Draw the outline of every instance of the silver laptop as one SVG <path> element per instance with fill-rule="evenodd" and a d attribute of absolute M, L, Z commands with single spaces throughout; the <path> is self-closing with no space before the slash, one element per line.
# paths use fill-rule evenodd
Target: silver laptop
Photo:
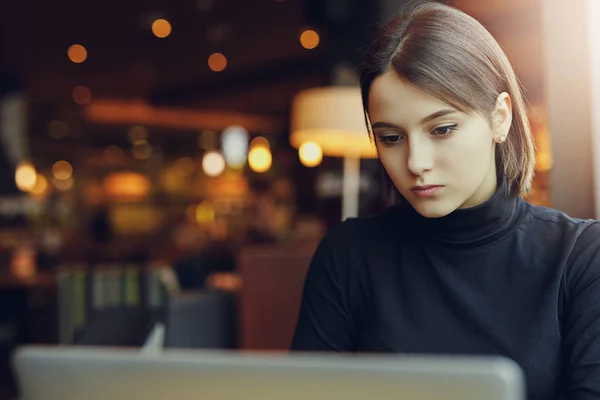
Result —
<path fill-rule="evenodd" d="M 142 352 L 138 350 L 62 347 L 22 347 L 14 354 L 13 362 L 23 400 L 58 400 L 71 399 L 100 400 L 141 399 L 145 400 L 166 399 L 233 399 L 290 400 L 311 399 L 342 400 L 387 399 L 428 400 L 521 400 L 525 399 L 524 380 L 520 368 L 513 362 L 503 358 L 423 357 L 390 355 L 382 356 L 356 356 L 352 355 L 251 353 L 215 350 L 207 351 L 186 351 Z"/>

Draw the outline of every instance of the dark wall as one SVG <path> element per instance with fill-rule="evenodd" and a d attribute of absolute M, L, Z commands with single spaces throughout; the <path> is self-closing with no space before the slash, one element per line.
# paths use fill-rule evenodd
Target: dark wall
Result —
<path fill-rule="evenodd" d="M 305 13 L 310 24 L 315 27 L 322 33 L 330 63 L 334 65 L 340 61 L 345 61 L 355 65 L 362 63 L 364 49 L 372 40 L 378 29 L 380 18 L 382 0 L 305 0 Z"/>

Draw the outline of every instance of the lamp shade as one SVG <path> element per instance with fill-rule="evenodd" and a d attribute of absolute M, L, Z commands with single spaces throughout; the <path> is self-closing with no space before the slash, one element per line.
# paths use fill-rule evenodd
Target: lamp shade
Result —
<path fill-rule="evenodd" d="M 377 153 L 375 147 L 369 137 L 365 122 L 360 89 L 356 87 L 342 86 L 333 86 L 308 89 L 301 92 L 295 97 L 292 107 L 290 143 L 293 147 L 298 148 L 305 142 L 314 142 L 319 145 L 326 156 L 341 157 L 377 158 Z"/>

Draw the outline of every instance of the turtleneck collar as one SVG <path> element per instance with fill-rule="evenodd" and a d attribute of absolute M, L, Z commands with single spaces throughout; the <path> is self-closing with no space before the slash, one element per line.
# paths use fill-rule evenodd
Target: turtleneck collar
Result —
<path fill-rule="evenodd" d="M 435 244 L 446 246 L 475 247 L 484 246 L 500 240 L 516 228 L 524 215 L 525 207 L 525 202 L 519 197 L 515 199 L 510 196 L 507 184 L 501 179 L 501 183 L 493 196 L 485 202 L 471 208 L 459 209 L 443 217 L 437 218 L 427 218 L 422 216 L 407 202 L 397 206 L 401 220 L 397 222 L 404 224 L 409 237 L 418 237 L 431 241 Z"/>

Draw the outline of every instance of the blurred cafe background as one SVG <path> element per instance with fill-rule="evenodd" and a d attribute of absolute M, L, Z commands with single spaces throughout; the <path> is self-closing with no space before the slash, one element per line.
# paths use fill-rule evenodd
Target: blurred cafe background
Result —
<path fill-rule="evenodd" d="M 123 346 L 141 346 L 158 323 L 165 327 L 164 347 L 286 351 L 296 322 L 304 274 L 318 242 L 329 228 L 348 217 L 372 215 L 386 207 L 378 161 L 365 129 L 357 84 L 362 52 L 380 26 L 399 6 L 403 0 L 202 0 L 54 1 L 0 0 L 0 396 L 9 396 L 15 391 L 9 358 L 14 347 L 26 343 Z M 600 16 L 593 0 L 459 0 L 450 2 L 477 18 L 493 33 L 509 55 L 526 90 L 538 153 L 536 178 L 529 202 L 552 206 L 584 219 L 597 217 L 597 166 L 600 78 L 600 31 L 588 22 Z"/>

